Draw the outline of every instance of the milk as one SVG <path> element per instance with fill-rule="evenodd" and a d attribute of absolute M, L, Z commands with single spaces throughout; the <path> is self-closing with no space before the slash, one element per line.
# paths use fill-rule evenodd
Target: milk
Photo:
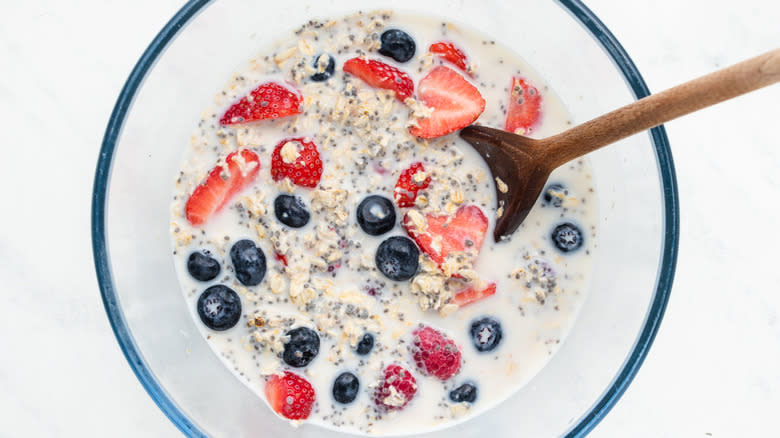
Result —
<path fill-rule="evenodd" d="M 496 215 L 495 182 L 482 158 L 455 133 L 423 145 L 405 133 L 409 110 L 401 102 L 383 102 L 391 114 L 365 133 L 350 125 L 351 134 L 323 129 L 338 124 L 315 117 L 317 100 L 323 108 L 351 108 L 344 94 L 342 63 L 366 48 L 351 43 L 348 34 L 355 34 L 357 40 L 388 28 L 403 29 L 417 41 L 417 55 L 408 63 L 400 64 L 371 52 L 369 56 L 406 70 L 416 83 L 438 62 L 426 54 L 429 44 L 442 40 L 456 42 L 476 67 L 470 79 L 488 103 L 478 121 L 486 126 L 503 127 L 511 77 L 518 74 L 537 87 L 542 96 L 542 121 L 529 135 L 542 138 L 565 130 L 571 123 L 563 105 L 544 80 L 517 56 L 524 47 L 499 47 L 487 36 L 430 18 L 404 14 L 366 13 L 305 29 L 266 48 L 231 78 L 204 115 L 185 149 L 182 171 L 175 186 L 171 223 L 174 257 L 186 304 L 210 346 L 239 379 L 262 398 L 266 376 L 286 369 L 304 376 L 316 390 L 317 401 L 308 423 L 356 433 L 385 434 L 421 433 L 470 418 L 494 406 L 521 389 L 542 368 L 564 340 L 585 298 L 596 242 L 596 195 L 589 164 L 584 158 L 558 168 L 549 179 L 569 189 L 559 209 L 540 200 L 508 242 L 494 243 L 492 236 Z M 392 282 L 372 267 L 376 247 L 390 235 L 407 235 L 400 223 L 390 232 L 376 237 L 362 232 L 355 222 L 355 208 L 366 195 L 378 194 L 392 199 L 392 190 L 400 172 L 416 161 L 426 161 L 426 169 L 438 172 L 432 183 L 439 191 L 463 191 L 467 203 L 479 206 L 491 222 L 475 268 L 481 279 L 497 283 L 496 295 L 459 309 L 445 317 L 432 310 L 422 311 L 409 291 L 409 282 Z M 242 146 L 258 153 L 262 166 L 256 182 L 202 227 L 191 227 L 183 217 L 185 199 L 221 157 Z M 335 257 L 333 251 L 343 252 L 330 269 L 310 272 L 303 262 L 323 259 L 305 246 L 332 238 L 325 225 L 329 213 L 317 214 L 301 229 L 281 227 L 273 213 L 273 198 L 291 190 L 310 206 L 319 195 L 330 200 L 336 191 L 344 192 L 337 205 L 349 214 L 343 225 L 336 225 L 339 247 L 324 256 Z M 228 105 L 260 83 L 273 80 L 291 82 L 306 98 L 302 116 L 222 128 L 217 121 Z M 321 332 L 320 354 L 305 368 L 291 369 L 270 351 L 257 348 L 256 328 L 246 324 L 260 312 L 272 317 L 287 317 Z M 324 173 L 319 189 L 296 188 L 270 179 L 270 152 L 283 138 L 313 137 L 323 160 Z M 415 369 L 407 348 L 413 331 L 421 322 L 448 334 L 460 347 L 464 359 L 459 373 L 444 383 Z M 235 327 L 221 333 L 210 330 L 199 321 L 195 306 L 199 294 L 212 284 L 224 284 L 242 295 L 243 317 Z M 398 363 L 413 372 L 419 386 L 416 396 L 405 409 L 376 417 L 372 393 L 384 365 Z M 265 253 L 269 270 L 260 286 L 244 287 L 234 277 L 228 253 L 233 243 L 245 238 L 253 240 Z M 469 332 L 471 322 L 486 315 L 498 319 L 503 327 L 503 340 L 497 349 L 482 354 L 474 348 Z M 291 71 L 298 58 L 307 61 L 323 51 L 336 57 L 336 75 L 326 83 L 314 83 Z M 211 282 L 199 282 L 190 277 L 185 265 L 190 252 L 207 248 L 222 264 L 221 274 Z M 549 233 L 561 222 L 577 223 L 584 235 L 583 247 L 565 255 L 553 246 Z M 325 304 L 339 302 L 367 310 L 372 318 L 345 317 L 344 328 L 319 326 Z M 341 406 L 330 396 L 334 378 L 346 370 L 359 376 L 361 387 L 357 400 Z M 290 288 L 298 275 L 305 275 L 321 296 L 310 313 L 290 301 Z M 478 387 L 478 399 L 472 404 L 450 402 L 448 392 L 466 381 Z M 368 356 L 357 356 L 349 338 L 367 331 L 375 334 L 377 345 Z M 555 284 L 540 295 L 540 283 L 532 281 L 534 266 L 554 270 Z M 275 257 L 274 238 L 290 255 L 287 268 Z M 351 88 L 368 99 L 376 90 L 357 80 Z M 396 209 L 399 223 L 407 209 Z M 379 134 L 390 131 L 386 146 Z M 382 292 L 374 297 L 367 292 L 370 287 Z"/>

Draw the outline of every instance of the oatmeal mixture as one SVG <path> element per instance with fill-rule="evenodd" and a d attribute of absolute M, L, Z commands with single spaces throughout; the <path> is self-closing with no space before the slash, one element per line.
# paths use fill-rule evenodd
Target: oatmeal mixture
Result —
<path fill-rule="evenodd" d="M 289 37 L 264 49 L 230 79 L 198 121 L 176 181 L 171 222 L 173 253 L 186 301 L 205 338 L 230 369 L 278 414 L 296 424 L 303 422 L 369 434 L 423 432 L 487 410 L 524 386 L 547 362 L 571 327 L 584 298 L 595 242 L 595 196 L 588 161 L 579 159 L 557 170 L 531 214 L 509 240 L 493 242 L 494 219 L 504 214 L 495 192 L 508 190 L 456 131 L 474 122 L 540 137 L 562 131 L 570 123 L 564 108 L 543 80 L 511 51 L 479 34 L 427 18 L 380 11 L 306 23 Z"/>

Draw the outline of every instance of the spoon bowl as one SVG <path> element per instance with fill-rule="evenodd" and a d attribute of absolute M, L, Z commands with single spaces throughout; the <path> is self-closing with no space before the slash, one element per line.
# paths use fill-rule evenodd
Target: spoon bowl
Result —
<path fill-rule="evenodd" d="M 503 237 L 511 235 L 519 226 L 531 210 L 544 187 L 554 167 L 550 167 L 541 155 L 545 153 L 544 148 L 540 147 L 540 141 L 493 128 L 472 125 L 461 130 L 460 136 L 474 147 L 488 165 L 495 180 L 498 206 L 497 219 L 494 235 L 495 242 L 499 242 Z"/>

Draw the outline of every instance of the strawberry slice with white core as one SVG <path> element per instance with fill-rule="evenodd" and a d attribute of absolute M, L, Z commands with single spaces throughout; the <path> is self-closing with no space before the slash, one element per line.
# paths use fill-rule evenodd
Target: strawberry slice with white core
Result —
<path fill-rule="evenodd" d="M 402 102 L 413 94 L 414 90 L 414 83 L 408 74 L 394 67 L 377 60 L 368 59 L 357 57 L 344 62 L 343 71 L 359 78 L 371 86 L 377 88 L 386 89 L 394 91 L 397 99 Z"/>
<path fill-rule="evenodd" d="M 233 152 L 226 157 L 224 164 L 219 164 L 212 169 L 202 183 L 197 186 L 187 201 L 185 207 L 186 218 L 189 223 L 196 226 L 202 225 L 216 213 L 220 211 L 238 193 L 254 181 L 260 169 L 260 163 L 257 154 L 246 149 Z"/>
<path fill-rule="evenodd" d="M 412 135 L 422 138 L 434 138 L 449 134 L 470 125 L 481 115 L 485 108 L 485 101 L 478 89 L 457 72 L 445 66 L 438 66 L 432 70 L 418 84 L 418 98 L 424 105 L 432 110 L 430 116 L 417 119 L 415 123 L 409 130 Z"/>
<path fill-rule="evenodd" d="M 458 209 L 455 215 L 423 215 L 416 210 L 411 210 L 405 215 L 403 224 L 407 232 L 417 244 L 434 262 L 441 265 L 451 252 L 462 252 L 469 253 L 474 259 L 478 255 L 488 227 L 488 220 L 480 208 L 474 205 L 464 205 Z"/>
<path fill-rule="evenodd" d="M 519 77 L 513 77 L 511 86 L 505 126 L 506 131 L 519 134 L 529 134 L 532 130 L 538 124 L 541 117 L 541 96 L 536 88 L 524 79 Z"/>
<path fill-rule="evenodd" d="M 476 285 L 463 290 L 456 293 L 452 299 L 452 303 L 462 307 L 484 299 L 496 294 L 496 283 L 491 283 L 486 286 L 481 287 Z"/>

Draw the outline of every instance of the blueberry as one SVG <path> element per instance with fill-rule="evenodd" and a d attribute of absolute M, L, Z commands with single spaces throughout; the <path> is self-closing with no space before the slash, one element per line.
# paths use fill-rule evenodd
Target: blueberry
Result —
<path fill-rule="evenodd" d="M 379 271 L 383 273 L 388 279 L 399 281 L 404 281 L 409 279 L 415 275 L 418 269 L 419 259 L 419 251 L 415 244 L 411 239 L 400 236 L 394 236 L 387 239 L 380 244 L 375 255 L 375 262 Z"/>
<path fill-rule="evenodd" d="M 335 60 L 330 54 L 319 54 L 314 59 L 312 65 L 316 72 L 310 76 L 311 80 L 317 82 L 325 81 L 331 77 L 332 77 L 335 71 Z"/>
<path fill-rule="evenodd" d="M 351 403 L 357 397 L 359 388 L 359 380 L 352 372 L 343 372 L 335 379 L 332 390 L 333 397 L 338 402 L 344 404 Z"/>
<path fill-rule="evenodd" d="M 481 352 L 490 351 L 496 348 L 502 339 L 502 329 L 500 323 L 491 317 L 484 317 L 471 323 L 470 333 L 474 345 L 477 350 Z"/>
<path fill-rule="evenodd" d="M 310 214 L 301 198 L 297 196 L 287 195 L 278 195 L 274 202 L 274 209 L 276 218 L 284 224 L 293 228 L 298 228 L 302 227 L 308 223 L 310 219 Z"/>
<path fill-rule="evenodd" d="M 358 223 L 365 233 L 376 237 L 389 231 L 395 226 L 396 216 L 393 203 L 392 201 L 384 197 L 376 195 L 372 195 L 365 198 L 358 206 L 356 214 Z"/>
<path fill-rule="evenodd" d="M 231 289 L 222 285 L 215 285 L 206 289 L 200 296 L 197 302 L 197 312 L 202 322 L 208 327 L 217 331 L 221 331 L 229 329 L 236 325 L 240 319 L 242 308 L 239 295 Z"/>
<path fill-rule="evenodd" d="M 266 272 L 266 259 L 261 249 L 256 247 L 254 243 L 250 240 L 245 239 L 237 242 L 233 245 L 230 251 L 231 262 L 232 261 L 236 276 L 241 283 L 246 286 L 254 286 L 259 284 L 263 279 Z"/>
<path fill-rule="evenodd" d="M 289 341 L 284 345 L 284 349 L 282 357 L 285 363 L 293 367 L 303 367 L 307 365 L 318 355 L 320 346 L 320 338 L 314 330 L 306 327 L 298 327 L 287 332 L 285 335 L 289 337 Z"/>
<path fill-rule="evenodd" d="M 414 41 L 411 36 L 402 30 L 394 29 L 390 29 L 383 32 L 380 37 L 381 45 L 379 53 L 389 57 L 399 62 L 405 62 L 411 59 L 415 55 L 416 46 Z"/>
<path fill-rule="evenodd" d="M 583 242 L 583 236 L 581 230 L 574 224 L 567 222 L 555 227 L 551 234 L 552 241 L 556 248 L 565 253 L 576 250 L 582 246 Z"/>
<path fill-rule="evenodd" d="M 367 332 L 361 339 L 358 343 L 356 349 L 356 353 L 359 355 L 368 355 L 374 346 L 375 340 L 373 335 Z"/>
<path fill-rule="evenodd" d="M 209 281 L 217 277 L 221 269 L 220 264 L 217 260 L 210 256 L 209 251 L 197 251 L 190 254 L 187 263 L 187 268 L 190 275 L 197 280 L 202 281 Z"/>
<path fill-rule="evenodd" d="M 550 205 L 554 207 L 561 207 L 562 203 L 561 195 L 567 195 L 569 191 L 565 189 L 563 185 L 557 183 L 553 183 L 548 186 L 545 190 L 543 194 L 543 200 L 545 204 Z"/>
<path fill-rule="evenodd" d="M 449 393 L 450 400 L 457 403 L 460 402 L 467 402 L 472 403 L 476 400 L 477 396 L 477 387 L 470 383 L 464 383 Z"/>

